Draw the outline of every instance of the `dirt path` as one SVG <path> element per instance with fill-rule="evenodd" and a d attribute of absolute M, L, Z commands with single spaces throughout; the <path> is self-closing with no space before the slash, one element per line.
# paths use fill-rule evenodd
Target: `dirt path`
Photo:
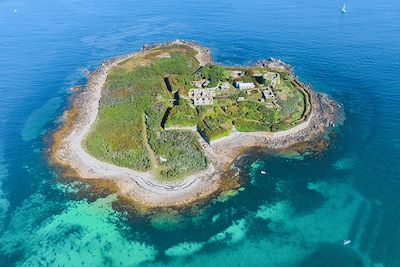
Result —
<path fill-rule="evenodd" d="M 143 121 L 143 141 L 145 145 L 147 151 L 150 158 L 151 166 L 151 172 L 154 177 L 157 177 L 158 175 L 158 171 L 157 173 L 158 167 L 158 162 L 157 157 L 155 154 L 148 141 L 147 128 L 146 119 L 146 115 L 143 113 L 142 117 Z"/>

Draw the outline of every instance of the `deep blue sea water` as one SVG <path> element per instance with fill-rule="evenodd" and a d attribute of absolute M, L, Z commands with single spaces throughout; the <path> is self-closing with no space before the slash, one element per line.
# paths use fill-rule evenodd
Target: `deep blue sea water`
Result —
<path fill-rule="evenodd" d="M 400 45 L 400 1 L 347 0 L 347 14 L 341 14 L 340 9 L 344 2 L 336 0 L 290 1 L 173 1 L 151 0 L 147 1 L 1 0 L 0 8 L 0 266 L 283 266 L 400 266 Z M 176 38 L 194 40 L 211 48 L 216 62 L 226 64 L 249 64 L 261 58 L 277 57 L 291 64 L 302 81 L 311 83 L 315 89 L 328 94 L 344 106 L 346 121 L 323 154 L 289 158 L 278 155 L 254 152 L 240 159 L 241 175 L 246 182 L 241 190 L 219 199 L 192 213 L 162 212 L 149 217 L 133 219 L 125 213 L 112 209 L 113 196 L 88 200 L 72 193 L 75 184 L 65 185 L 57 181 L 57 173 L 46 161 L 46 135 L 57 125 L 56 120 L 67 106 L 70 86 L 85 83 L 83 68 L 95 69 L 104 59 L 140 49 L 144 43 L 172 40 Z M 351 245 L 343 246 L 344 239 L 352 239 Z M 267 175 L 260 174 L 260 170 L 267 170 Z"/>

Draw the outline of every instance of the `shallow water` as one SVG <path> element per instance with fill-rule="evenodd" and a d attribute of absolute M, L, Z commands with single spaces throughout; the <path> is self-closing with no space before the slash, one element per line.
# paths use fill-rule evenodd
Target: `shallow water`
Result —
<path fill-rule="evenodd" d="M 400 2 L 392 0 L 386 2 L 353 0 L 347 2 L 348 14 L 340 15 L 341 1 L 253 1 L 236 0 L 229 2 L 203 1 L 194 3 L 157 1 L 47 1 L 7 0 L 0 3 L 0 152 L 0 266 L 40 266 L 44 265 L 91 266 L 202 266 L 206 263 L 210 266 L 400 266 L 399 192 L 400 188 L 400 138 L 399 80 L 400 58 Z M 68 88 L 85 82 L 83 68 L 95 69 L 102 60 L 139 49 L 145 43 L 177 39 L 195 40 L 211 48 L 216 62 L 230 65 L 249 64 L 261 58 L 277 57 L 291 64 L 302 81 L 311 83 L 315 89 L 329 94 L 345 107 L 346 122 L 331 139 L 331 146 L 321 155 L 285 157 L 258 152 L 251 153 L 238 161 L 244 184 L 240 191 L 231 192 L 200 208 L 182 213 L 171 211 L 143 217 L 114 210 L 112 205 L 115 196 L 87 200 L 73 193 L 82 185 L 59 183 L 56 172 L 48 164 L 46 158 L 46 135 L 57 126 L 56 121 L 67 105 Z M 352 241 L 348 246 L 342 245 L 345 238 Z"/>

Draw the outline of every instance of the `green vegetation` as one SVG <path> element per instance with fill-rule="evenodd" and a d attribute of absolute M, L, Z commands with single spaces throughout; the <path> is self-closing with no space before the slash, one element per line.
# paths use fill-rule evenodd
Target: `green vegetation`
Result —
<path fill-rule="evenodd" d="M 308 95 L 301 87 L 290 73 L 282 70 L 272 70 L 264 68 L 227 68 L 215 65 L 206 65 L 198 71 L 199 65 L 195 57 L 195 50 L 186 45 L 171 45 L 154 49 L 129 59 L 115 67 L 110 72 L 101 96 L 99 113 L 96 122 L 84 143 L 86 150 L 101 160 L 140 171 L 152 171 L 159 179 L 171 181 L 205 169 L 207 165 L 207 160 L 197 140 L 199 134 L 179 127 L 196 127 L 203 138 L 209 142 L 230 134 L 233 127 L 242 132 L 265 131 L 275 131 L 287 129 L 301 122 L 310 108 L 310 100 Z M 210 81 L 209 87 L 221 86 L 225 82 L 230 83 L 226 89 L 216 89 L 213 104 L 194 106 L 188 92 L 194 87 L 191 82 L 204 79 Z M 256 88 L 245 90 L 236 89 L 232 86 L 235 81 L 255 83 Z M 274 88 L 270 76 L 274 73 L 280 77 Z M 265 90 L 273 92 L 273 97 L 265 97 Z"/>
<path fill-rule="evenodd" d="M 173 130 L 169 131 L 164 131 L 156 138 L 151 138 L 151 145 L 155 150 L 156 154 L 167 160 L 164 162 L 159 162 L 159 175 L 165 179 L 169 180 L 173 180 L 189 174 L 203 170 L 207 167 L 207 160 L 203 154 L 202 149 L 198 143 L 194 134 L 188 131 L 181 131 Z"/>
<path fill-rule="evenodd" d="M 159 165 L 163 167 L 162 171 L 156 170 L 160 174 L 159 179 L 175 179 L 205 168 L 206 158 L 197 144 L 193 133 L 175 134 L 162 132 L 161 121 L 167 108 L 171 103 L 173 96 L 167 89 L 163 79 L 164 75 L 191 75 L 199 66 L 194 56 L 196 51 L 187 46 L 174 45 L 169 47 L 163 47 L 157 50 L 152 59 L 147 56 L 134 57 L 122 63 L 110 71 L 101 97 L 99 113 L 95 124 L 84 143 L 85 148 L 94 156 L 104 161 L 141 171 L 152 170 L 154 163 L 162 155 L 168 156 L 169 160 L 164 164 Z M 147 150 L 146 143 L 150 144 L 152 151 Z M 168 56 L 158 58 L 161 53 Z M 151 158 L 153 153 L 157 158 Z M 164 152 L 168 150 L 168 155 Z"/>
<path fill-rule="evenodd" d="M 132 104 L 127 103 L 113 106 L 102 106 L 99 112 L 98 117 L 94 126 L 84 143 L 85 148 L 94 156 L 104 161 L 141 171 L 147 171 L 150 167 L 150 161 L 148 153 L 144 145 L 143 138 L 143 121 L 141 117 L 137 116 L 137 112 Z"/>
<path fill-rule="evenodd" d="M 168 118 L 165 124 L 165 127 L 178 126 L 196 126 L 197 123 L 199 119 L 199 115 L 196 109 L 191 105 L 190 100 L 184 99 L 180 99 L 179 101 L 179 105 L 174 106 L 169 114 Z"/>
<path fill-rule="evenodd" d="M 198 128 L 203 134 L 203 136 L 206 136 L 206 141 L 210 141 L 215 140 L 221 137 L 229 135 L 232 128 L 231 118 L 221 109 L 221 107 L 216 106 L 213 111 L 203 118 L 203 120 L 199 122 Z"/>
<path fill-rule="evenodd" d="M 227 70 L 224 67 L 216 65 L 206 65 L 202 70 L 202 74 L 204 77 L 206 79 L 210 81 L 210 87 L 217 86 L 220 81 L 226 79 L 228 76 Z"/>
<path fill-rule="evenodd" d="M 254 121 L 239 119 L 234 121 L 234 124 L 237 130 L 241 132 L 245 132 L 264 131 L 270 131 L 271 129 L 267 124 L 261 123 L 257 121 Z"/>

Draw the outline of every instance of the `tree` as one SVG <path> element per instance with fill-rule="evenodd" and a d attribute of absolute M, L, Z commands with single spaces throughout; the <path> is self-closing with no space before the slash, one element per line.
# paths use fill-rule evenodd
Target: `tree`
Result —
<path fill-rule="evenodd" d="M 209 80 L 210 80 L 211 86 L 216 86 L 220 80 L 222 80 L 226 78 L 227 76 L 227 72 L 225 68 L 221 66 L 216 65 L 212 65 L 204 68 L 203 73 L 204 77 Z"/>

